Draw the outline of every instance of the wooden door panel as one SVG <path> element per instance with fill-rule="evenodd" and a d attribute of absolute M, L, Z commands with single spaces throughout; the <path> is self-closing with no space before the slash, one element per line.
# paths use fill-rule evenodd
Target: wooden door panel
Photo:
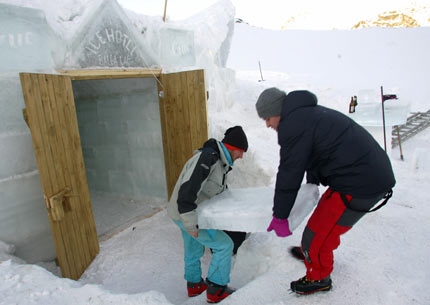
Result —
<path fill-rule="evenodd" d="M 177 179 L 186 161 L 191 157 L 194 150 L 200 148 L 208 138 L 207 104 L 204 74 L 204 70 L 196 70 L 165 74 L 161 74 L 161 83 L 158 90 L 163 92 L 159 100 L 160 104 L 160 113 L 163 137 L 163 145 L 165 160 L 168 195 L 170 197 Z"/>
<path fill-rule="evenodd" d="M 26 107 L 26 114 L 31 133 L 47 210 L 57 254 L 57 258 L 64 277 L 78 279 L 97 254 L 99 249 L 84 165 L 70 78 L 66 76 L 54 75 L 20 73 L 21 81 Z"/>

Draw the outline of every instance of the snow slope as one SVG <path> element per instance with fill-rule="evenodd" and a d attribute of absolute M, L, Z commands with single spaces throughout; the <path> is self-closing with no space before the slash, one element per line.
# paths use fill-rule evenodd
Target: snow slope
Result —
<path fill-rule="evenodd" d="M 393 197 L 385 208 L 363 218 L 350 232 L 343 236 L 341 246 L 335 253 L 335 264 L 332 276 L 334 284 L 332 291 L 308 296 L 298 296 L 289 292 L 289 282 L 304 275 L 305 269 L 302 263 L 295 260 L 288 255 L 288 248 L 299 243 L 305 221 L 287 238 L 278 238 L 272 233 L 253 233 L 240 248 L 231 275 L 231 286 L 240 289 L 221 304 L 250 305 L 304 305 L 317 303 L 321 305 L 386 304 L 394 305 L 415 304 L 423 305 L 430 304 L 430 297 L 425 287 L 430 278 L 429 245 L 430 228 L 427 223 L 430 213 L 426 190 L 430 187 L 430 161 L 428 156 L 430 151 L 430 128 L 403 143 L 404 162 L 400 160 L 399 148 L 393 149 L 391 157 L 397 181 Z M 27 264 L 13 256 L 13 247 L 0 242 L 0 304 L 38 304 L 42 305 L 67 304 L 79 305 L 90 304 L 128 304 L 133 305 L 184 304 L 205 304 L 204 295 L 189 299 L 186 295 L 185 282 L 183 278 L 183 250 L 180 232 L 163 210 L 150 218 L 141 220 L 108 240 L 101 242 L 99 254 L 78 282 L 58 277 L 58 270 L 53 263 Z M 249 136 L 250 149 L 243 159 L 238 161 L 231 175 L 232 187 L 273 186 L 278 160 L 278 149 L 275 132 L 265 128 L 264 122 L 257 117 L 254 107 L 257 95 L 266 87 L 277 86 L 288 91 L 298 88 L 308 88 L 315 92 L 326 107 L 341 108 L 350 91 L 341 89 L 353 87 L 347 78 L 339 78 L 335 70 L 326 69 L 323 79 L 311 74 L 312 68 L 303 63 L 305 73 L 301 75 L 290 74 L 288 66 L 278 69 L 263 70 L 265 81 L 259 82 L 260 74 L 256 65 L 240 66 L 238 54 L 246 54 L 252 49 L 247 45 L 234 42 L 229 65 L 235 66 L 237 81 L 236 103 L 225 112 L 209 113 L 209 119 L 214 122 L 213 136 L 221 138 L 223 129 L 230 125 L 241 124 Z M 260 54 L 265 57 L 264 66 L 279 67 L 278 63 L 285 58 L 279 55 L 270 55 L 269 48 L 262 49 Z M 260 45 L 269 46 L 279 42 L 279 37 L 270 32 L 261 31 L 258 37 Z M 242 28 L 235 33 L 238 42 L 256 33 L 253 29 Z M 417 56 L 407 59 L 415 66 L 429 67 L 430 60 Z M 428 109 L 428 102 L 412 99 L 410 104 L 417 109 Z M 295 38 L 302 45 L 312 33 L 303 32 Z M 368 75 L 378 72 L 378 62 L 369 63 Z M 205 273 L 210 260 L 210 253 L 206 251 L 202 264 Z M 416 86 L 417 94 L 427 96 L 427 87 Z M 411 38 L 414 43 L 423 43 L 416 36 L 412 33 Z M 326 50 L 330 49 L 330 45 L 321 42 Z M 399 88 L 400 92 L 409 92 L 403 89 L 401 82 Z M 360 86 L 354 89 L 368 89 Z"/>

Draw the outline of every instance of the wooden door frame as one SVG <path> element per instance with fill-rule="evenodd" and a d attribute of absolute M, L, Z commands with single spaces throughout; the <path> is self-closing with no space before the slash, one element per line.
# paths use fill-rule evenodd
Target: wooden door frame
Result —
<path fill-rule="evenodd" d="M 41 73 L 20 73 L 21 81 L 26 107 L 23 111 L 25 120 L 30 127 L 47 209 L 52 232 L 57 253 L 57 257 L 63 276 L 77 280 L 99 252 L 99 247 L 86 177 L 78 128 L 72 85 L 73 80 L 89 80 L 135 78 L 156 78 L 158 91 L 167 189 L 169 199 L 183 166 L 195 149 L 199 148 L 208 137 L 207 106 L 204 70 L 199 70 L 162 74 L 160 70 L 121 69 L 117 70 L 75 70 L 61 71 L 57 74 Z M 64 173 L 56 167 L 62 160 L 79 171 L 83 188 L 77 187 L 76 182 L 67 182 L 69 173 Z M 41 145 L 48 145 L 52 140 L 55 144 L 51 154 L 42 153 Z M 68 157 L 67 149 L 74 149 L 77 157 L 73 160 Z M 61 107 L 65 105 L 66 113 L 56 114 L 56 107 Z M 83 212 L 89 224 L 80 224 L 78 220 L 82 217 Z M 70 132 L 62 134 L 62 130 L 68 128 L 64 124 L 74 125 Z M 74 198 L 76 189 L 84 193 L 79 195 L 82 202 Z M 62 141 L 64 137 L 71 137 L 70 141 Z M 69 232 L 73 236 L 68 239 L 65 232 Z M 56 129 L 48 124 L 63 126 Z M 58 143 L 63 149 L 55 148 Z M 58 220 L 65 218 L 65 224 Z M 46 160 L 51 165 L 46 167 Z M 43 126 L 46 119 L 47 127 Z M 54 158 L 57 154 L 59 159 Z"/>

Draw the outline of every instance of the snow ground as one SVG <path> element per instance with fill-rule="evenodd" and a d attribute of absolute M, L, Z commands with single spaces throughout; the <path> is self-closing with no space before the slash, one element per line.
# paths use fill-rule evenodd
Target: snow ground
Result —
<path fill-rule="evenodd" d="M 302 263 L 295 260 L 288 255 L 288 248 L 299 243 L 305 221 L 287 238 L 278 238 L 272 233 L 253 233 L 240 248 L 231 275 L 231 286 L 240 289 L 221 304 L 250 305 L 307 305 L 317 303 L 321 305 L 388 304 L 394 305 L 413 304 L 430 304 L 430 297 L 425 287 L 430 278 L 429 245 L 430 228 L 427 224 L 430 211 L 426 191 L 430 185 L 430 128 L 403 143 L 404 162 L 400 160 L 399 147 L 392 149 L 391 158 L 397 181 L 393 197 L 385 207 L 365 217 L 349 232 L 343 236 L 341 246 L 335 253 L 335 264 L 332 276 L 334 284 L 332 291 L 308 296 L 298 296 L 289 292 L 289 282 L 304 275 L 305 269 Z M 189 299 L 186 295 L 185 282 L 183 278 L 183 248 L 180 232 L 163 210 L 151 217 L 136 222 L 111 238 L 100 243 L 100 253 L 79 281 L 59 278 L 59 269 L 52 263 L 27 264 L 13 255 L 13 247 L 0 243 L 0 304 L 36 304 L 40 305 L 73 304 L 128 304 L 132 305 L 185 304 L 206 304 L 204 295 Z M 214 134 L 229 125 L 241 124 L 249 136 L 250 151 L 236 165 L 231 175 L 232 187 L 256 187 L 273 185 L 278 161 L 278 149 L 275 132 L 265 128 L 264 122 L 257 118 L 254 106 L 256 98 L 264 87 L 278 86 L 287 90 L 309 86 L 326 106 L 339 107 L 344 99 L 337 90 L 318 83 L 316 77 L 303 75 L 298 79 L 281 72 L 264 72 L 265 82 L 258 82 L 260 75 L 258 70 L 237 70 L 237 101 L 227 112 L 210 114 L 210 120 L 216 122 Z M 210 260 L 210 253 L 206 252 L 202 262 L 204 275 Z M 342 88 L 344 84 L 337 79 L 337 87 Z M 420 110 L 426 104 L 419 101 Z"/>
<path fill-rule="evenodd" d="M 397 185 L 388 206 L 376 213 L 363 218 L 356 227 L 344 236 L 339 250 L 335 252 L 334 288 L 330 293 L 305 297 L 298 297 L 288 292 L 289 282 L 303 275 L 305 269 L 301 262 L 294 261 L 287 253 L 288 247 L 299 243 L 304 223 L 296 230 L 291 238 L 282 239 L 268 233 L 253 233 L 240 249 L 232 274 L 232 286 L 241 289 L 224 304 L 312 304 L 316 302 L 322 304 L 429 304 L 430 298 L 424 291 L 424 284 L 429 275 L 429 270 L 426 258 L 430 252 L 430 248 L 426 240 L 430 233 L 430 229 L 424 225 L 429 211 L 425 192 L 418 191 L 429 187 L 429 174 L 414 170 L 412 165 L 414 148 L 428 142 L 430 129 L 405 142 L 403 146 L 404 161 L 399 160 L 396 148 L 393 152 L 393 164 L 396 173 Z M 143 288 L 161 291 L 172 304 L 200 304 L 201 300 L 186 298 L 182 276 L 183 268 L 182 257 L 183 251 L 179 232 L 166 216 L 163 211 L 154 217 L 140 222 L 102 245 L 101 254 L 84 275 L 81 282 L 100 284 L 112 292 L 129 294 L 141 292 Z M 204 260 L 205 267 L 209 264 L 210 254 L 206 253 Z M 160 283 L 165 286 L 161 290 Z"/>

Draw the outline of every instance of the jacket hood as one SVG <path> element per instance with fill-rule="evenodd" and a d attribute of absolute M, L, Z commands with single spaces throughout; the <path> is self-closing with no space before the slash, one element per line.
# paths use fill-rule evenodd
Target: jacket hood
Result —
<path fill-rule="evenodd" d="M 203 145 L 203 148 L 210 148 L 214 149 L 219 155 L 220 151 L 219 148 L 217 144 L 217 140 L 213 138 L 210 138 L 210 139 L 206 141 Z"/>
<path fill-rule="evenodd" d="M 223 150 L 220 145 L 221 145 L 220 142 L 215 139 L 211 138 L 205 142 L 203 146 L 203 148 L 210 148 L 217 152 L 218 155 L 220 159 L 225 165 L 225 166 L 229 166 L 229 163 L 225 154 Z"/>
<path fill-rule="evenodd" d="M 298 108 L 304 107 L 315 106 L 317 105 L 317 97 L 312 92 L 305 90 L 296 90 L 298 91 L 293 91 L 291 92 L 285 97 L 283 106 L 281 116 L 285 117 L 286 116 L 290 113 Z"/>

